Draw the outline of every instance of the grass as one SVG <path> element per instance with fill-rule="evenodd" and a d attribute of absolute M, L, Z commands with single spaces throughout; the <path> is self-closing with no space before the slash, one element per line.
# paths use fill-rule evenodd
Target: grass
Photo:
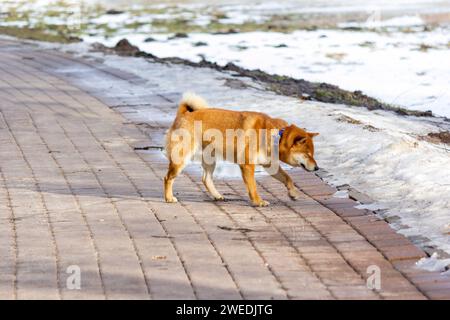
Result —
<path fill-rule="evenodd" d="M 150 26 L 153 33 L 189 33 L 193 32 L 210 33 L 219 33 L 265 31 L 288 33 L 299 30 L 335 29 L 340 21 L 345 21 L 350 18 L 354 21 L 363 21 L 367 18 L 365 14 L 353 15 L 346 13 L 339 15 L 325 15 L 294 13 L 268 15 L 261 21 L 248 20 L 241 23 L 227 23 L 227 19 L 230 18 L 229 14 L 211 6 L 195 9 L 182 8 L 175 5 L 161 7 L 148 7 L 123 9 L 132 17 L 122 24 L 112 28 L 106 24 L 97 24 L 85 22 L 85 26 L 77 35 L 81 35 L 82 31 L 91 30 L 96 34 L 111 36 L 122 29 L 139 32 L 143 26 Z M 36 26 L 36 21 L 42 21 L 46 18 L 59 18 L 63 21 L 73 14 L 74 8 L 64 0 L 60 1 L 33 11 L 18 4 L 7 8 L 7 15 L 0 18 L 0 22 L 26 22 L 28 28 L 37 29 L 41 32 L 45 31 L 42 25 Z M 84 21 L 88 21 L 105 15 L 108 10 L 99 3 L 92 5 L 85 5 L 80 7 Z M 208 17 L 211 21 L 206 25 L 195 24 L 195 19 L 199 17 Z M 138 21 L 134 18 L 140 18 L 149 16 L 148 22 Z M 388 30 L 379 29 L 367 31 L 384 32 Z M 159 18 L 154 15 L 167 15 L 168 18 Z M 413 32 L 414 30 L 405 29 L 404 32 Z M 62 33 L 73 34 L 62 29 Z M 367 30 L 362 28 L 355 28 L 359 30 Z"/>
<path fill-rule="evenodd" d="M 79 38 L 70 36 L 66 34 L 57 32 L 55 33 L 49 32 L 48 29 L 37 28 L 19 27 L 4 27 L 0 26 L 0 34 L 3 34 L 18 38 L 25 39 L 40 41 L 60 43 L 68 43 L 79 42 L 80 40 Z"/>

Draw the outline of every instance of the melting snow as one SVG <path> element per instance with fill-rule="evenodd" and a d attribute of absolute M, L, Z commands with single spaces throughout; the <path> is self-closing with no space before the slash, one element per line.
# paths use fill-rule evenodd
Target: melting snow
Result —
<path fill-rule="evenodd" d="M 450 117 L 450 62 L 449 33 L 447 29 L 437 29 L 429 32 L 409 33 L 398 32 L 390 33 L 363 32 L 336 30 L 298 31 L 289 34 L 272 32 L 256 32 L 221 35 L 203 34 L 192 34 L 187 38 L 167 40 L 168 34 L 162 41 L 144 42 L 149 34 L 126 34 L 106 39 L 99 37 L 85 37 L 88 42 L 99 41 L 108 45 L 113 45 L 120 39 L 125 37 L 141 49 L 161 57 L 175 56 L 198 62 L 203 58 L 223 65 L 229 62 L 251 69 L 259 69 L 271 73 L 306 79 L 312 81 L 332 83 L 349 90 L 360 90 L 385 102 L 415 110 L 431 110 L 437 115 Z M 198 42 L 205 42 L 206 46 L 193 46 Z"/>
<path fill-rule="evenodd" d="M 442 274 L 450 275 L 450 270 L 447 270 L 450 265 L 450 259 L 439 259 L 439 255 L 437 253 L 433 253 L 431 257 L 427 258 L 423 258 L 416 262 L 416 266 L 420 268 L 424 269 L 428 271 L 436 271 L 444 273 Z"/>

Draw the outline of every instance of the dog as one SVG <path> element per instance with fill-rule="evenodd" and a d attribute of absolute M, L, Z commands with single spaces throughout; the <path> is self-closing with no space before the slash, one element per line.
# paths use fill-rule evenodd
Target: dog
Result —
<path fill-rule="evenodd" d="M 313 138 L 319 134 L 308 132 L 281 119 L 272 118 L 263 113 L 246 111 L 234 111 L 209 107 L 206 101 L 202 97 L 190 92 L 184 94 L 179 104 L 177 114 L 173 123 L 167 132 L 165 150 L 169 160 L 168 171 L 164 179 L 164 197 L 166 202 L 170 203 L 177 202 L 177 198 L 173 194 L 173 182 L 187 164 L 196 155 L 205 153 L 214 140 L 201 134 L 199 139 L 195 139 L 196 124 L 201 124 L 201 132 L 213 132 L 215 136 L 216 148 L 211 152 L 212 158 L 208 161 L 202 158 L 203 175 L 202 180 L 206 188 L 215 200 L 224 200 L 223 196 L 218 192 L 213 183 L 213 175 L 217 159 L 224 159 L 239 164 L 244 182 L 246 186 L 252 205 L 262 207 L 270 204 L 261 198 L 257 191 L 254 173 L 256 165 L 261 165 L 267 172 L 269 168 L 275 168 L 270 174 L 286 186 L 289 196 L 294 200 L 300 196 L 300 192 L 295 186 L 291 177 L 279 166 L 279 160 L 294 167 L 301 166 L 308 171 L 315 171 L 319 169 L 314 157 L 314 149 Z M 256 148 L 251 148 L 249 136 L 245 136 L 246 132 L 256 132 Z M 229 135 L 230 130 L 244 133 L 244 140 L 239 140 L 239 135 Z M 271 138 L 278 139 L 278 144 L 270 144 Z M 231 160 L 225 157 L 226 153 L 233 155 Z M 185 135 L 180 135 L 181 131 Z"/>

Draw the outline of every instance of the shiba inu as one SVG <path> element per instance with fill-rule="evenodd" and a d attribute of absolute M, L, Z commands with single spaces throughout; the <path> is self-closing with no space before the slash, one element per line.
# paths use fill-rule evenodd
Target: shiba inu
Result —
<path fill-rule="evenodd" d="M 309 171 L 318 170 L 318 166 L 314 158 L 314 150 L 313 137 L 319 133 L 310 133 L 281 119 L 272 118 L 262 112 L 234 111 L 210 107 L 203 98 L 193 93 L 185 93 L 180 101 L 176 117 L 166 136 L 166 145 L 165 149 L 169 160 L 168 172 L 164 179 L 164 196 L 166 202 L 177 202 L 172 189 L 174 180 L 187 164 L 196 155 L 200 155 L 203 169 L 203 182 L 206 188 L 217 201 L 225 199 L 216 189 L 213 182 L 213 173 L 218 159 L 234 162 L 239 165 L 250 198 L 254 206 L 268 206 L 269 202 L 262 200 L 257 191 L 254 173 L 256 165 L 261 165 L 276 179 L 283 183 L 287 188 L 289 196 L 294 200 L 300 195 L 291 178 L 279 165 L 279 160 L 295 167 L 301 166 Z M 272 143 L 275 138 L 276 144 Z"/>

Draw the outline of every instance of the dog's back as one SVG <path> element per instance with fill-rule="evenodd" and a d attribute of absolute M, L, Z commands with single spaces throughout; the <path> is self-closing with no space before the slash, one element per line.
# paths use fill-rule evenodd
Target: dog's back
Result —
<path fill-rule="evenodd" d="M 263 129 L 280 128 L 288 125 L 284 120 L 272 118 L 263 113 L 247 111 L 237 111 L 215 108 L 211 108 L 203 98 L 191 92 L 186 92 L 180 102 L 176 118 L 171 130 L 183 127 L 189 130 L 194 121 L 201 121 L 202 129 L 206 130 L 211 128 L 219 130 L 225 133 L 225 129 Z"/>

